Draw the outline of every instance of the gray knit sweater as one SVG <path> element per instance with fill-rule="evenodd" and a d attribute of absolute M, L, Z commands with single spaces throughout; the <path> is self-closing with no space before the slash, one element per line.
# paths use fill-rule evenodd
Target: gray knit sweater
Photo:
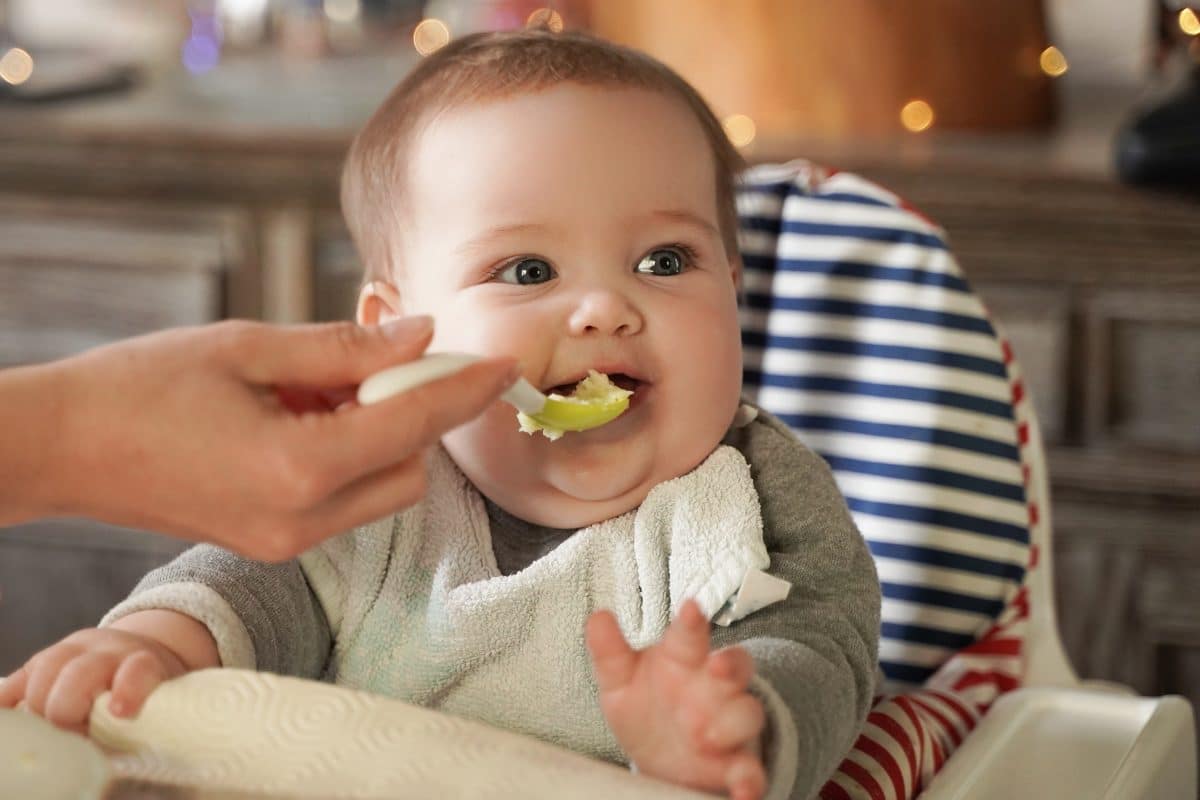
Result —
<path fill-rule="evenodd" d="M 766 758 L 774 795 L 802 800 L 815 794 L 849 749 L 867 713 L 872 698 L 879 629 L 880 593 L 873 562 L 823 461 L 799 443 L 785 425 L 761 411 L 757 420 L 728 432 L 724 442 L 740 451 L 750 465 L 751 477 L 761 505 L 764 542 L 772 563 L 767 571 L 793 584 L 788 598 L 713 632 L 714 648 L 740 643 L 753 656 L 769 716 L 786 716 L 769 720 L 768 732 L 788 729 L 788 735 L 770 737 Z M 200 545 L 143 578 L 128 600 L 106 615 L 102 625 L 143 608 L 172 608 L 225 632 L 221 644 L 223 663 L 302 677 L 337 680 L 331 662 L 338 626 L 329 620 L 339 612 L 320 601 L 299 561 L 271 565 L 250 561 L 213 546 Z M 530 525 L 487 503 L 493 550 L 502 575 L 516 573 L 550 552 L 574 532 Z M 229 643 L 228 626 L 218 617 L 232 613 L 240 623 L 235 641 Z M 780 787 L 778 778 L 795 774 L 790 787 Z M 783 753 L 779 741 L 797 742 Z"/>

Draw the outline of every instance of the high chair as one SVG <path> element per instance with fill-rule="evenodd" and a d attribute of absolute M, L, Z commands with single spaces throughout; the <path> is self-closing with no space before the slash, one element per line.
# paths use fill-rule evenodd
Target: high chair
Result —
<path fill-rule="evenodd" d="M 1056 625 L 1052 584 L 1048 482 L 1037 420 L 1010 349 L 960 272 L 940 229 L 893 194 L 857 176 L 798 161 L 749 169 L 737 196 L 744 267 L 742 315 L 746 393 L 793 428 L 802 440 L 827 460 L 874 555 L 883 590 L 880 698 L 851 754 L 821 793 L 822 798 L 1093 798 L 1196 798 L 1195 738 L 1191 706 L 1183 697 L 1138 698 L 1128 689 L 1079 681 L 1065 656 Z"/>

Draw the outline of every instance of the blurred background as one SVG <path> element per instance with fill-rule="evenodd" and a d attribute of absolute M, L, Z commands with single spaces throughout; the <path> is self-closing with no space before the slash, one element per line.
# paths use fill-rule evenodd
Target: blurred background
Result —
<path fill-rule="evenodd" d="M 411 66 L 456 35 L 535 24 L 593 32 L 646 50 L 672 65 L 703 92 L 751 162 L 805 158 L 864 174 L 901 194 L 946 228 L 964 269 L 1017 347 L 1049 439 L 1061 621 L 1070 656 L 1084 677 L 1120 680 L 1146 694 L 1181 693 L 1200 703 L 1200 283 L 1200 6 L 1171 0 L 561 0 L 0 0 L 0 367 L 42 361 L 150 330 L 240 316 L 284 322 L 350 317 L 360 271 L 339 215 L 337 183 L 341 160 L 355 129 Z M 48 521 L 0 532 L 0 675 L 70 630 L 92 624 L 145 573 L 183 545 L 132 531 L 107 531 L 85 521 Z"/>

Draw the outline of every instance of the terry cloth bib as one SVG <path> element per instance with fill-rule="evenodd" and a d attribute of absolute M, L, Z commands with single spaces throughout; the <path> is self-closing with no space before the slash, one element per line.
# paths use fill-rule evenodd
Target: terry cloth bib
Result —
<path fill-rule="evenodd" d="M 353 688 L 372 691 L 524 733 L 599 757 L 620 761 L 621 752 L 602 717 L 584 635 L 585 621 L 594 610 L 611 609 L 631 646 L 641 649 L 658 641 L 686 598 L 694 598 L 710 620 L 735 595 L 748 572 L 766 569 L 770 561 L 764 545 L 759 501 L 746 460 L 737 449 L 721 445 L 694 471 L 656 486 L 637 509 L 578 531 L 551 552 L 515 574 L 501 576 L 495 561 L 483 499 L 440 447 L 428 459 L 429 490 L 423 503 L 354 533 L 362 562 L 388 558 L 378 591 L 357 607 L 337 608 L 331 618 L 337 632 L 328 677 Z"/>

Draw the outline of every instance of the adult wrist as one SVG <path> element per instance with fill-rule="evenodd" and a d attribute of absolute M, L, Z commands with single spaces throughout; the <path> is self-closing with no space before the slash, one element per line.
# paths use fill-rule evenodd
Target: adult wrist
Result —
<path fill-rule="evenodd" d="M 0 406 L 4 412 L 5 442 L 0 452 L 0 524 L 11 524 L 67 512 L 63 489 L 65 481 L 60 468 L 67 460 L 65 426 L 66 403 L 65 373 L 59 362 L 14 368 L 0 372 Z"/>

